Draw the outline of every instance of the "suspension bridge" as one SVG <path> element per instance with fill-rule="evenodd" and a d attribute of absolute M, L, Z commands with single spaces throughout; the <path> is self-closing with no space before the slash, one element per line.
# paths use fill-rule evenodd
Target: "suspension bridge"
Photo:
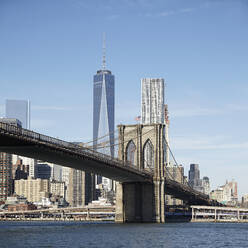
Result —
<path fill-rule="evenodd" d="M 61 140 L 35 132 L 4 123 L 0 123 L 0 151 L 4 152 L 33 158 L 54 163 L 103 176 L 117 181 L 116 206 L 116 222 L 154 222 L 161 223 L 165 222 L 164 215 L 165 194 L 169 194 L 191 205 L 219 205 L 216 201 L 210 200 L 208 196 L 204 194 L 194 190 L 187 184 L 180 183 L 173 179 L 165 165 L 165 148 L 168 144 L 164 137 L 165 124 L 139 125 L 119 125 L 117 143 L 113 145 L 118 146 L 118 157 L 112 157 L 89 147 L 79 145 Z M 98 149 L 103 149 L 109 146 L 106 141 L 97 146 Z"/>

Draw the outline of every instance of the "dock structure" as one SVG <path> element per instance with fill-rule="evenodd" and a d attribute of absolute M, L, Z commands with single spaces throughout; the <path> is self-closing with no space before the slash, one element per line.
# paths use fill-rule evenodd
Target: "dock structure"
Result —
<path fill-rule="evenodd" d="M 247 208 L 227 207 L 205 206 L 191 206 L 192 212 L 192 217 L 191 221 L 194 222 L 248 222 L 248 210 Z"/>
<path fill-rule="evenodd" d="M 4 211 L 0 212 L 0 221 L 10 220 L 13 221 L 55 221 L 105 221 L 110 220 L 114 221 L 115 213 L 115 206 L 107 206 L 105 207 L 70 207 L 66 208 L 48 209 L 27 210 L 25 211 Z"/>

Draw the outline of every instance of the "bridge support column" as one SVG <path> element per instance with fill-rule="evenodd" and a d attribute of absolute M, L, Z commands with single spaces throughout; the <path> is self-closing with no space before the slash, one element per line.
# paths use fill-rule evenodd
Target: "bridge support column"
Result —
<path fill-rule="evenodd" d="M 154 221 L 152 222 L 160 223 L 164 223 L 165 221 L 165 207 L 164 190 L 164 180 L 160 179 L 161 178 L 157 178 L 153 180 L 154 184 L 154 196 L 153 196 L 155 201 L 154 208 L 154 217 L 153 215 Z"/>
<path fill-rule="evenodd" d="M 116 202 L 116 216 L 115 221 L 119 223 L 124 223 L 131 222 L 135 223 L 144 222 L 149 222 L 162 223 L 165 221 L 164 216 L 164 204 L 163 189 L 164 185 L 162 180 L 157 180 L 152 183 L 139 183 L 141 182 L 133 183 L 117 183 L 117 187 Z"/>

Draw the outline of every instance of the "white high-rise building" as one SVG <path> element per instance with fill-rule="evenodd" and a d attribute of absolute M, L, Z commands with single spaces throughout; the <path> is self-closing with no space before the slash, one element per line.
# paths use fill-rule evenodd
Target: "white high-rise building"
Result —
<path fill-rule="evenodd" d="M 170 165 L 169 158 L 169 138 L 168 131 L 169 125 L 168 106 L 164 104 L 164 78 L 142 78 L 141 81 L 141 92 L 142 96 L 141 103 L 141 116 L 142 124 L 161 124 L 161 123 L 165 124 L 164 136 L 165 140 L 165 163 L 168 167 Z M 145 149 L 144 154 L 145 160 L 148 161 L 152 160 L 152 159 L 148 151 L 147 153 Z"/>
<path fill-rule="evenodd" d="M 12 163 L 15 164 L 17 163 L 18 159 L 21 159 L 23 164 L 27 166 L 29 166 L 29 177 L 36 178 L 37 176 L 37 160 L 32 158 L 25 157 L 17 155 L 12 155 Z"/>
<path fill-rule="evenodd" d="M 164 123 L 164 79 L 160 78 L 143 78 L 142 80 L 141 78 L 142 90 L 142 98 L 141 102 L 142 110 L 141 112 L 142 124 Z"/>
<path fill-rule="evenodd" d="M 33 178 L 37 178 L 37 160 L 32 158 L 25 157 L 19 156 L 19 159 L 22 159 L 24 165 L 29 165 L 29 176 Z"/>

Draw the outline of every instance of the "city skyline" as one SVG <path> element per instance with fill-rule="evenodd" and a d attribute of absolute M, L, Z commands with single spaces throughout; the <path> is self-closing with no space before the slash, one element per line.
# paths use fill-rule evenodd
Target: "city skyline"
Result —
<path fill-rule="evenodd" d="M 184 165 L 187 172 L 190 163 L 198 163 L 201 167 L 201 173 L 210 177 L 211 187 L 215 188 L 227 179 L 234 179 L 238 182 L 240 195 L 247 193 L 246 174 L 248 170 L 247 161 L 248 138 L 246 132 L 248 104 L 247 99 L 248 91 L 247 84 L 246 67 L 248 33 L 246 29 L 247 17 L 247 4 L 243 1 L 190 1 L 177 3 L 158 1 L 156 7 L 151 7 L 148 1 L 120 1 L 120 7 L 113 3 L 108 10 L 106 5 L 104 14 L 94 3 L 62 0 L 64 8 L 56 2 L 41 4 L 38 0 L 35 4 L 25 0 L 20 5 L 17 0 L 11 3 L 2 0 L 0 10 L 2 21 L 0 27 L 3 33 L 3 38 L 0 45 L 1 56 L 0 65 L 0 82 L 3 87 L 0 94 L 0 116 L 4 116 L 4 103 L 6 99 L 30 99 L 32 103 L 32 130 L 67 140 L 90 141 L 92 131 L 92 76 L 99 65 L 99 58 L 102 31 L 107 31 L 110 49 L 108 63 L 118 79 L 116 87 L 116 123 L 134 123 L 134 117 L 140 115 L 140 79 L 144 77 L 163 77 L 167 82 L 167 100 L 171 122 L 170 129 L 171 146 L 178 162 Z M 15 13 L 16 8 L 21 10 Z M 36 17 L 30 14 L 37 13 Z"/>

